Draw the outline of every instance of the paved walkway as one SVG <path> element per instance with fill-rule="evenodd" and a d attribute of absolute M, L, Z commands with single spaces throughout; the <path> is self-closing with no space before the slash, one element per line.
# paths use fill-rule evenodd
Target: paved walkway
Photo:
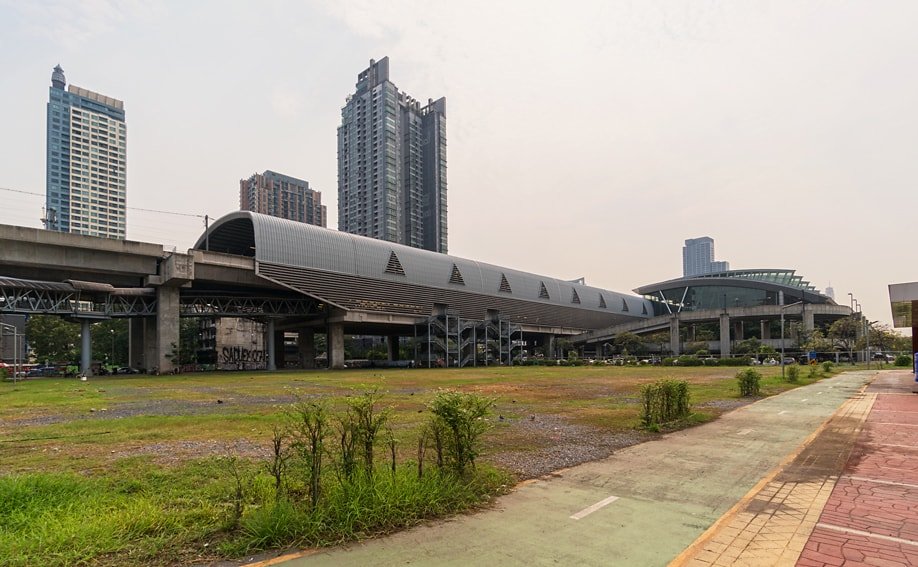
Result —
<path fill-rule="evenodd" d="M 882 372 L 864 392 L 847 401 L 819 433 L 795 459 L 764 480 L 671 564 L 698 567 L 729 565 L 797 565 L 805 567 L 843 566 L 901 566 L 918 565 L 918 398 L 912 373 L 903 371 Z"/>
<path fill-rule="evenodd" d="M 735 564 L 751 543 L 729 556 L 746 538 L 747 527 L 757 528 L 747 541 L 763 541 L 777 532 L 789 543 L 766 557 L 748 556 L 748 564 L 762 565 L 761 559 L 793 563 L 793 554 L 809 548 L 816 524 L 829 522 L 818 517 L 824 505 L 833 495 L 834 480 L 826 480 L 828 471 L 846 463 L 853 433 L 859 433 L 876 394 L 864 392 L 864 386 L 875 376 L 875 372 L 849 372 L 739 409 L 710 424 L 667 435 L 661 439 L 625 449 L 603 460 L 560 471 L 551 477 L 527 483 L 498 501 L 494 509 L 412 529 L 387 537 L 338 548 L 319 550 L 292 560 L 288 566 L 355 565 L 665 565 L 674 559 L 699 565 Z M 828 450 L 815 450 L 819 440 L 835 440 Z M 838 531 L 827 527 L 825 538 L 838 538 Z M 813 553 L 827 553 L 820 542 Z M 897 538 L 914 537 L 899 530 Z M 851 532 L 844 537 L 861 537 Z"/>

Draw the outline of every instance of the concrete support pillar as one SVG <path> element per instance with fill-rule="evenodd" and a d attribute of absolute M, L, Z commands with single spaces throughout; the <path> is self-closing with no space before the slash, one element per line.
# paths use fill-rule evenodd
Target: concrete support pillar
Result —
<path fill-rule="evenodd" d="M 556 358 L 556 337 L 553 335 L 547 335 L 544 339 L 543 346 L 544 354 L 545 358 Z"/>
<path fill-rule="evenodd" d="M 804 328 L 807 331 L 813 331 L 815 327 L 814 313 L 811 307 L 808 310 L 808 305 L 804 304 L 802 305 L 803 315 L 802 313 Z"/>
<path fill-rule="evenodd" d="M 286 358 L 285 335 L 284 331 L 279 331 L 275 330 L 274 337 L 274 350 L 275 364 L 276 368 L 282 370 L 286 368 Z"/>
<path fill-rule="evenodd" d="M 344 349 L 344 336 L 342 323 L 329 323 L 327 331 L 327 353 L 329 368 L 334 369 L 343 369 L 345 356 Z"/>
<path fill-rule="evenodd" d="M 303 328 L 298 331 L 297 343 L 301 364 L 301 368 L 306 369 L 315 369 L 315 343 L 314 330 L 311 328 Z"/>
<path fill-rule="evenodd" d="M 399 336 L 397 335 L 389 335 L 387 338 L 387 356 L 389 361 L 397 361 L 400 359 Z"/>
<path fill-rule="evenodd" d="M 168 373 L 175 369 L 179 361 L 172 358 L 173 353 L 178 353 L 180 339 L 179 326 L 180 319 L 179 314 L 180 300 L 178 287 L 161 286 L 155 289 L 157 294 L 156 332 L 155 351 L 156 349 L 155 364 L 161 373 Z"/>
<path fill-rule="evenodd" d="M 129 340 L 128 366 L 135 369 L 145 368 L 145 360 L 144 353 L 145 349 L 144 332 L 144 318 L 130 318 L 128 330 Z"/>
<path fill-rule="evenodd" d="M 681 353 L 680 326 L 678 315 L 674 313 L 670 320 L 670 349 L 673 356 L 679 356 Z"/>
<path fill-rule="evenodd" d="M 733 322 L 733 335 L 736 341 L 740 341 L 745 339 L 745 333 L 744 324 L 742 320 L 738 320 Z"/>
<path fill-rule="evenodd" d="M 266 369 L 269 371 L 274 371 L 277 369 L 276 362 L 276 356 L 275 343 L 276 339 L 275 326 L 275 321 L 272 319 L 268 319 L 265 329 L 265 335 Z"/>
<path fill-rule="evenodd" d="M 152 372 L 157 366 L 157 319 L 154 317 L 146 317 L 142 319 L 143 323 L 143 353 L 144 369 L 148 372 Z"/>
<path fill-rule="evenodd" d="M 770 336 L 770 322 L 766 320 L 760 320 L 760 331 L 762 341 L 772 338 Z"/>
<path fill-rule="evenodd" d="M 729 356 L 731 353 L 730 328 L 730 316 L 726 313 L 722 313 L 720 316 L 720 353 L 722 357 Z"/>
<path fill-rule="evenodd" d="M 92 374 L 91 369 L 91 326 L 89 319 L 81 319 L 81 363 L 80 367 L 82 375 L 89 376 Z"/>

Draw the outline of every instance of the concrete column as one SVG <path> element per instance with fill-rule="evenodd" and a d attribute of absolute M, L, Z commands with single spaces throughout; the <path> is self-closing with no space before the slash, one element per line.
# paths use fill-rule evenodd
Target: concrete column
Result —
<path fill-rule="evenodd" d="M 314 330 L 311 328 L 303 328 L 298 331 L 297 343 L 301 364 L 301 368 L 306 369 L 315 369 L 315 353 Z"/>
<path fill-rule="evenodd" d="M 178 353 L 180 339 L 179 326 L 179 308 L 180 304 L 179 293 L 179 288 L 175 287 L 161 286 L 157 288 L 156 339 L 156 351 L 155 364 L 161 373 L 170 373 L 177 365 L 178 361 L 168 358 L 174 353 Z"/>
<path fill-rule="evenodd" d="M 811 331 L 815 329 L 814 314 L 812 308 L 808 309 L 808 305 L 804 304 L 802 305 L 803 315 L 804 330 Z"/>
<path fill-rule="evenodd" d="M 327 333 L 327 353 L 329 369 L 343 369 L 345 356 L 344 349 L 344 336 L 342 323 L 329 323 Z"/>
<path fill-rule="evenodd" d="M 144 349 L 145 345 L 144 338 L 144 318 L 130 318 L 128 328 L 129 340 L 128 366 L 136 369 L 145 368 L 144 359 Z"/>
<path fill-rule="evenodd" d="M 87 319 L 82 319 L 81 321 L 81 373 L 86 376 L 90 376 L 92 374 L 91 369 L 91 330 L 90 321 Z"/>
<path fill-rule="evenodd" d="M 766 320 L 760 320 L 761 334 L 761 338 L 763 341 L 770 338 L 770 322 Z"/>
<path fill-rule="evenodd" d="M 286 358 L 285 335 L 284 331 L 278 331 L 276 330 L 274 334 L 274 350 L 275 364 L 276 368 L 282 370 L 286 368 Z"/>
<path fill-rule="evenodd" d="M 735 340 L 740 341 L 745 339 L 745 334 L 743 321 L 739 320 L 733 322 L 733 331 Z"/>
<path fill-rule="evenodd" d="M 157 321 L 156 317 L 146 317 L 142 319 L 143 323 L 143 353 L 144 369 L 148 372 L 152 372 L 157 366 Z"/>
<path fill-rule="evenodd" d="M 728 356 L 731 354 L 730 329 L 730 316 L 726 313 L 722 313 L 720 316 L 720 351 L 721 357 Z"/>
<path fill-rule="evenodd" d="M 678 315 L 674 313 L 670 320 L 670 348 L 673 356 L 678 356 L 681 354 L 680 331 Z"/>
<path fill-rule="evenodd" d="M 269 371 L 274 371 L 277 369 L 276 364 L 276 359 L 275 342 L 276 338 L 275 327 L 275 321 L 272 319 L 268 319 L 265 330 L 266 369 Z"/>
<path fill-rule="evenodd" d="M 554 335 L 547 335 L 544 340 L 544 354 L 546 358 L 555 358 L 556 340 Z"/>
<path fill-rule="evenodd" d="M 389 361 L 396 361 L 400 359 L 399 339 L 399 335 L 389 335 L 387 338 L 387 355 Z"/>

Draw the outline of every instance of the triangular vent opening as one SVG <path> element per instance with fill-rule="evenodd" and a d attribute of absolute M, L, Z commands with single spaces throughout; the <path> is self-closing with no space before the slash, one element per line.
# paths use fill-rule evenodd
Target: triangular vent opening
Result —
<path fill-rule="evenodd" d="M 572 289 L 571 303 L 578 304 L 582 303 L 581 302 L 580 298 L 577 292 L 576 293 L 576 289 Z"/>
<path fill-rule="evenodd" d="M 461 285 L 466 285 L 460 271 L 457 265 L 453 263 L 451 275 L 449 281 L 449 283 Z"/>
<path fill-rule="evenodd" d="M 505 274 L 501 273 L 501 279 L 499 289 L 500 292 L 508 293 L 512 293 L 512 290 L 508 281 Z"/>
<path fill-rule="evenodd" d="M 603 308 L 603 309 L 607 308 L 607 305 L 603 295 L 601 294 L 600 293 L 599 300 L 599 308 Z"/>
<path fill-rule="evenodd" d="M 545 282 L 540 282 L 540 287 L 539 298 L 544 299 L 550 299 L 550 296 L 544 283 Z"/>
<path fill-rule="evenodd" d="M 396 275 L 406 276 L 405 272 L 395 252 L 390 250 L 390 256 L 385 270 L 383 272 Z"/>
<path fill-rule="evenodd" d="M 648 314 L 646 304 L 643 304 L 642 307 L 642 313 L 643 315 L 647 315 Z"/>
<path fill-rule="evenodd" d="M 624 312 L 628 312 L 629 310 L 629 308 L 625 299 L 623 297 L 622 299 L 622 311 Z"/>

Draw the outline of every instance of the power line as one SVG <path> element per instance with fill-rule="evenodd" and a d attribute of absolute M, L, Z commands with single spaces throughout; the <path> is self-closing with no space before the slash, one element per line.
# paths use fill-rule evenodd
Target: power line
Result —
<path fill-rule="evenodd" d="M 209 215 L 186 213 L 136 207 L 130 207 L 130 206 L 125 209 L 131 210 L 164 214 L 179 216 L 199 218 L 202 219 Z M 41 193 L 2 187 L 0 187 L 0 190 L 16 193 L 44 197 L 45 195 Z"/>

